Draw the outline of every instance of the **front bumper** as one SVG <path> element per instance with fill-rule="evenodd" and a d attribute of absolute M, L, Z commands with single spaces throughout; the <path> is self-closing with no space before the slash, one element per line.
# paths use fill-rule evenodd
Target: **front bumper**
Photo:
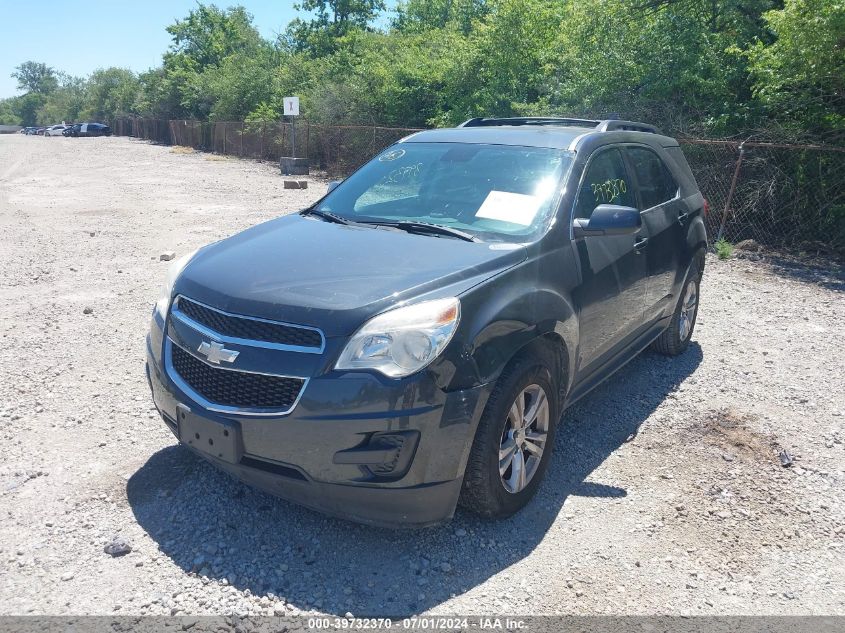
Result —
<path fill-rule="evenodd" d="M 147 341 L 147 373 L 155 404 L 167 425 L 178 439 L 177 410 L 180 405 L 187 406 L 193 414 L 231 426 L 241 436 L 242 456 L 233 464 L 189 447 L 216 466 L 247 483 L 275 495 L 325 513 L 364 523 L 391 527 L 432 525 L 450 519 L 454 512 L 472 439 L 490 390 L 486 386 L 446 393 L 425 372 L 399 381 L 364 372 L 330 372 L 311 378 L 294 409 L 289 414 L 275 417 L 258 417 L 211 411 L 195 401 L 172 380 L 165 369 L 163 336 L 164 324 L 156 314 Z M 379 439 L 401 437 L 408 441 L 393 455 Z M 389 463 L 387 469 L 372 463 L 381 452 Z"/>

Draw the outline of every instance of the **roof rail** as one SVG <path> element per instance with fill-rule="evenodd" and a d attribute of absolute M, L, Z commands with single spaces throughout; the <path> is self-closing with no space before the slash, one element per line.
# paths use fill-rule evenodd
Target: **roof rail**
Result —
<path fill-rule="evenodd" d="M 476 117 L 468 120 L 458 126 L 462 128 L 467 127 L 508 126 L 520 126 L 524 125 L 539 126 L 568 126 L 587 127 L 594 128 L 602 122 L 597 120 L 557 117 L 520 117 L 498 118 L 490 118 Z"/>
<path fill-rule="evenodd" d="M 605 120 L 598 122 L 597 131 L 637 131 L 658 134 L 662 132 L 656 127 L 645 123 L 630 121 L 612 119 L 614 120 Z"/>
<path fill-rule="evenodd" d="M 657 127 L 645 123 L 615 119 L 601 120 L 560 117 L 521 117 L 491 118 L 477 117 L 468 120 L 458 126 L 459 128 L 472 127 L 505 126 L 572 126 L 594 128 L 598 131 L 635 131 L 658 134 L 662 133 Z"/>

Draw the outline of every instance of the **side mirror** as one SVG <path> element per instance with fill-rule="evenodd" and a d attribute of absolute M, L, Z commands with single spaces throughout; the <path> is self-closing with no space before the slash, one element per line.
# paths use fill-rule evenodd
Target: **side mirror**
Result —
<path fill-rule="evenodd" d="M 631 207 L 603 204 L 595 208 L 589 219 L 583 218 L 576 218 L 573 225 L 575 237 L 597 236 L 604 235 L 630 235 L 635 233 L 643 226 L 639 210 Z"/>
<path fill-rule="evenodd" d="M 327 190 L 327 194 L 331 192 L 340 185 L 342 181 L 338 180 L 334 181 L 330 181 L 328 184 Z"/>

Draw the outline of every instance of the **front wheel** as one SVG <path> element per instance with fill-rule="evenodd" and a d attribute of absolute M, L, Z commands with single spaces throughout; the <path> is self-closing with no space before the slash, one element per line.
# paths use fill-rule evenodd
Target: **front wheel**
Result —
<path fill-rule="evenodd" d="M 510 516 L 527 504 L 536 493 L 548 464 L 554 441 L 554 433 L 559 414 L 555 396 L 558 392 L 554 385 L 554 379 L 548 368 L 534 356 L 525 356 L 511 365 L 501 376 L 485 407 L 470 453 L 460 497 L 460 504 L 485 517 L 502 518 Z"/>

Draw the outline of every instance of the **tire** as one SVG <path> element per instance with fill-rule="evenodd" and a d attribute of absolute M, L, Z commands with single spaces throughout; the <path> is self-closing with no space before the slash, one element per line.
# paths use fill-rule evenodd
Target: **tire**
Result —
<path fill-rule="evenodd" d="M 700 299 L 700 283 L 702 278 L 703 262 L 703 253 L 699 253 L 694 259 L 690 272 L 681 292 L 679 300 L 668 327 L 652 344 L 652 349 L 661 354 L 668 356 L 676 356 L 682 354 L 689 346 L 695 326 Z"/>
<path fill-rule="evenodd" d="M 539 355 L 527 353 L 517 358 L 507 367 L 498 380 L 482 414 L 469 456 L 458 504 L 484 517 L 497 519 L 511 516 L 527 504 L 536 494 L 548 465 L 554 444 L 555 429 L 559 416 L 556 380 L 548 367 L 554 364 L 544 362 Z M 525 417 L 529 417 L 537 401 L 541 401 L 536 418 L 519 432 L 514 423 L 518 409 L 518 397 L 522 400 Z M 504 471 L 500 471 L 500 455 L 506 455 L 507 463 Z M 519 472 L 520 461 L 525 478 L 520 481 Z M 541 453 L 536 455 L 539 446 Z M 545 411 L 546 421 L 542 419 Z"/>

